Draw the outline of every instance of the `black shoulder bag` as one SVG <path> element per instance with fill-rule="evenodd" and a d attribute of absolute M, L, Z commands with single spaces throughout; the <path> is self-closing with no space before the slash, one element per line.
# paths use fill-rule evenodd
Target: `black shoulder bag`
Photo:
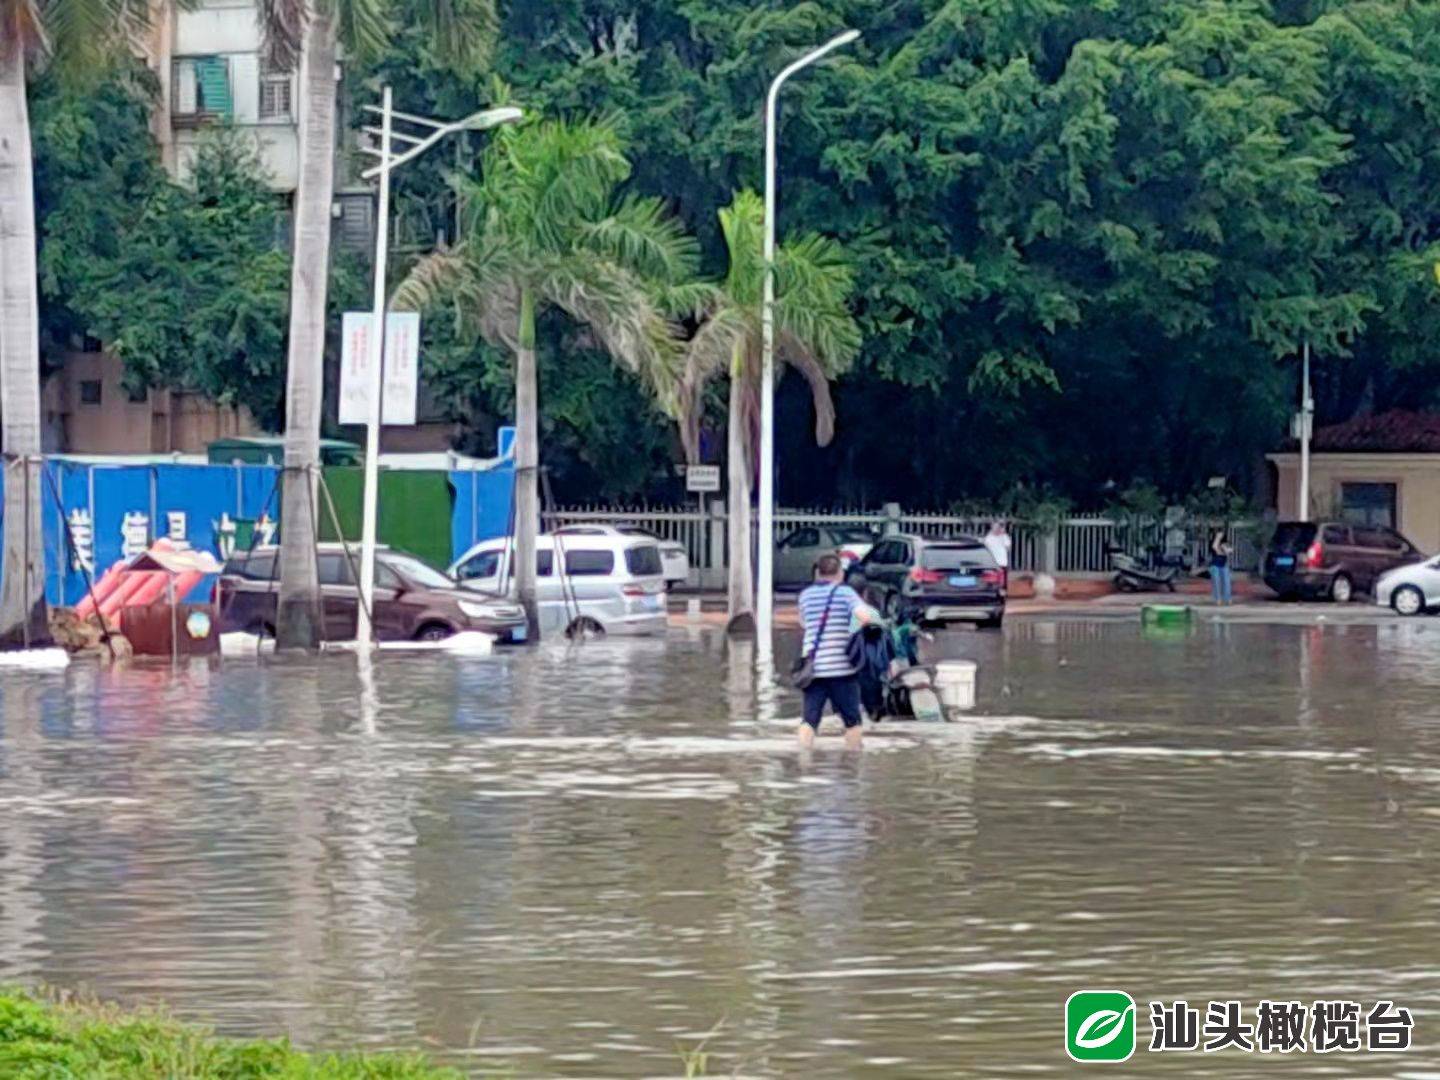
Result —
<path fill-rule="evenodd" d="M 828 597 L 813 647 L 808 653 L 797 658 L 792 667 L 790 678 L 791 683 L 796 689 L 805 690 L 815 681 L 815 664 L 816 656 L 821 645 L 832 605 L 839 586 L 835 585 Z"/>

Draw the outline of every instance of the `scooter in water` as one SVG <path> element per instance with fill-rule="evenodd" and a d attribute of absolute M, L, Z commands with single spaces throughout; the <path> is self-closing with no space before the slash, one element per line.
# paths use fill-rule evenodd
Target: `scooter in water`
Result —
<path fill-rule="evenodd" d="M 1177 565 L 1161 566 L 1151 566 L 1128 554 L 1120 547 L 1112 545 L 1107 550 L 1114 575 L 1113 580 L 1117 589 L 1123 592 L 1143 592 L 1165 590 L 1173 593 L 1176 589 L 1176 581 L 1182 573 L 1183 567 Z"/>

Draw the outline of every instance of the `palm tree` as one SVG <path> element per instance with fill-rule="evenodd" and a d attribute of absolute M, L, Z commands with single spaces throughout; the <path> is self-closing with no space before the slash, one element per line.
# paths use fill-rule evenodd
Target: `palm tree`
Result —
<path fill-rule="evenodd" d="M 288 70 L 298 62 L 300 75 L 299 173 L 294 210 L 290 330 L 288 343 L 286 420 L 277 632 L 277 647 L 315 648 L 320 638 L 320 598 L 315 551 L 315 476 L 318 469 L 323 390 L 323 370 L 334 173 L 337 134 L 335 69 L 341 44 L 352 57 L 365 58 L 377 54 L 391 31 L 392 13 L 385 0 L 260 0 L 259 14 L 269 60 Z M 421 0 L 413 9 L 435 42 L 441 58 L 451 66 L 475 68 L 486 62 L 498 25 L 492 0 Z"/>
<path fill-rule="evenodd" d="M 586 328 L 601 347 L 648 382 L 663 404 L 674 411 L 679 381 L 679 347 L 665 315 L 697 311 L 711 291 L 692 280 L 699 249 L 656 199 L 616 198 L 616 188 L 629 177 L 630 167 L 613 122 L 603 121 L 551 121 L 504 130 L 486 147 L 477 178 L 460 182 L 467 217 L 459 245 L 421 258 L 393 296 L 396 308 L 416 308 L 447 299 L 463 324 L 492 344 L 514 351 L 516 424 L 515 581 L 534 636 L 539 633 L 536 599 L 536 540 L 540 518 L 537 383 L 535 342 L 537 316 L 547 307 L 559 309 Z"/>
<path fill-rule="evenodd" d="M 705 409 L 705 383 L 723 369 L 730 377 L 727 434 L 728 492 L 728 609 L 732 628 L 754 620 L 750 491 L 757 459 L 761 384 L 764 202 L 756 193 L 739 191 L 718 216 L 729 257 L 728 270 L 715 303 L 688 344 L 681 390 L 682 440 L 688 461 L 700 460 L 699 431 Z M 833 438 L 835 415 L 829 381 L 848 367 L 858 352 L 861 334 L 846 306 L 853 286 L 853 272 L 838 244 L 814 232 L 795 237 L 776 249 L 775 357 L 799 371 L 810 384 L 816 417 L 816 442 L 823 447 Z"/>
<path fill-rule="evenodd" d="M 145 27 L 149 11 L 145 0 L 0 0 L 0 425 L 3 429 L 4 478 L 3 543 L 0 571 L 0 648 L 48 640 L 47 615 L 43 591 L 42 489 L 44 480 L 38 458 L 42 451 L 38 325 L 39 321 L 32 161 L 26 85 L 27 67 L 56 59 L 75 72 L 92 71 Z"/>

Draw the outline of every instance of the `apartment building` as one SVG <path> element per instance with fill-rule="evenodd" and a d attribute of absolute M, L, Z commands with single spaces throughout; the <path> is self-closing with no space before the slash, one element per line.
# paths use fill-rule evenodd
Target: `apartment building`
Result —
<path fill-rule="evenodd" d="M 271 68 L 264 60 L 256 0 L 202 0 L 183 8 L 168 0 L 159 0 L 144 52 L 163 89 L 151 125 L 165 167 L 178 182 L 185 183 L 206 130 L 222 124 L 253 140 L 271 188 L 288 209 L 297 187 L 299 174 L 298 73 Z M 96 342 L 88 341 L 69 351 L 44 387 L 45 449 L 76 453 L 150 453 L 199 452 L 214 438 L 261 433 L 248 411 L 210 401 L 199 394 L 166 390 L 133 395 L 122 385 L 123 366 Z M 368 253 L 373 246 L 374 196 L 370 187 L 359 182 L 339 145 L 333 206 L 334 244 Z M 384 442 L 386 450 L 448 450 L 460 432 L 422 387 L 420 423 L 411 428 L 386 428 Z M 327 372 L 327 419 L 334 425 L 338 373 L 333 359 Z M 408 229 L 432 243 L 434 226 L 427 216 Z M 342 139 L 350 126 L 344 114 L 342 94 L 338 129 Z"/>

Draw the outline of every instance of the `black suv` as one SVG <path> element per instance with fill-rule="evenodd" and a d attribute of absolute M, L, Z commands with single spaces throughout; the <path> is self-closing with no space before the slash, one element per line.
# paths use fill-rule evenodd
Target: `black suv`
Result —
<path fill-rule="evenodd" d="M 909 617 L 921 623 L 938 624 L 973 622 L 984 629 L 1001 627 L 1006 603 L 1005 574 L 983 542 L 969 537 L 938 539 L 901 534 L 882 538 L 849 573 L 847 580 L 871 603 L 892 619 Z"/>

